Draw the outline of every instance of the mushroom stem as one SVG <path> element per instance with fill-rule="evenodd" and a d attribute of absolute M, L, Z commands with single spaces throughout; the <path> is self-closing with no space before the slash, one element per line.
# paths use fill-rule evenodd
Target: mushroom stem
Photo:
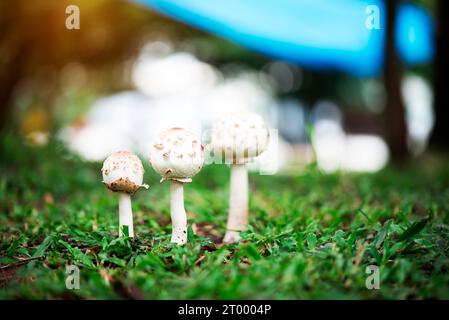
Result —
<path fill-rule="evenodd" d="M 128 193 L 120 192 L 119 195 L 119 234 L 120 236 L 124 236 L 123 229 L 124 225 L 128 227 L 128 236 L 130 237 L 134 237 L 133 225 L 133 221 L 131 201 L 131 197 Z"/>
<path fill-rule="evenodd" d="M 227 230 L 223 242 L 228 243 L 234 243 L 240 241 L 240 232 L 245 230 L 248 223 L 248 175 L 247 170 L 244 164 L 233 164 L 231 167 L 230 192 L 230 204 L 227 225 Z"/>
<path fill-rule="evenodd" d="M 171 241 L 172 242 L 182 245 L 187 242 L 187 218 L 186 213 L 184 208 L 184 204 L 183 183 L 171 179 L 170 189 L 171 205 L 172 234 Z"/>

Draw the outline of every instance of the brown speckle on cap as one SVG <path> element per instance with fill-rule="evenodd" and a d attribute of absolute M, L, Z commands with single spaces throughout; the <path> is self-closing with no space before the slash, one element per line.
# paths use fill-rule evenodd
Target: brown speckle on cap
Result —
<path fill-rule="evenodd" d="M 140 186 L 137 185 L 131 181 L 127 178 L 120 178 L 109 184 L 110 185 L 106 184 L 106 185 L 111 191 L 116 192 L 122 192 L 127 193 L 132 195 L 138 190 Z"/>

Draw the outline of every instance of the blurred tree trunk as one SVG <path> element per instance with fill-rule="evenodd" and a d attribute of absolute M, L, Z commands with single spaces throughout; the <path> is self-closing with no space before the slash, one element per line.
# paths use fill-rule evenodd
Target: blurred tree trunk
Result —
<path fill-rule="evenodd" d="M 0 29 L 4 35 L 0 39 L 0 53 L 2 54 L 0 64 L 1 71 L 0 74 L 0 131 L 4 128 L 8 121 L 11 108 L 11 102 L 14 91 L 14 89 L 20 80 L 22 75 L 22 58 L 27 48 L 10 47 L 10 39 L 8 39 L 8 35 L 10 34 L 15 15 L 14 16 L 13 7 L 7 0 L 0 5 Z"/>
<path fill-rule="evenodd" d="M 11 56 L 5 68 L 3 68 L 0 77 L 0 132 L 4 129 L 10 119 L 12 107 L 12 101 L 14 93 L 14 90 L 17 86 L 22 78 L 22 72 L 23 70 L 22 65 L 24 59 L 21 57 L 25 56 L 21 53 L 27 49 L 20 49 Z"/>
<path fill-rule="evenodd" d="M 437 13 L 436 55 L 434 67 L 434 107 L 436 119 L 435 125 L 431 140 L 431 145 L 441 148 L 449 149 L 449 125 L 446 123 L 449 118 L 449 86 L 447 80 L 446 80 L 449 75 L 449 63 L 445 60 L 449 59 L 449 1 L 445 0 L 439 0 L 438 4 Z"/>
<path fill-rule="evenodd" d="M 386 92 L 386 106 L 385 111 L 387 139 L 393 162 L 400 163 L 406 159 L 407 155 L 407 132 L 405 118 L 405 109 L 401 93 L 401 79 L 403 67 L 396 51 L 395 42 L 395 30 L 398 2 L 397 0 L 389 0 L 385 2 L 386 10 L 386 37 L 385 56 L 384 77 Z"/>

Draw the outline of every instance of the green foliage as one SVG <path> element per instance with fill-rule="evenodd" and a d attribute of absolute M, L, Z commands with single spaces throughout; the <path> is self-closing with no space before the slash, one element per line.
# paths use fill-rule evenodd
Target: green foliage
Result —
<path fill-rule="evenodd" d="M 118 238 L 118 198 L 101 184 L 100 164 L 82 162 L 55 142 L 42 149 L 28 147 L 12 136 L 6 135 L 0 138 L 0 298 L 45 299 L 51 298 L 64 299 L 212 299 L 276 299 L 449 298 L 449 214 L 449 171 L 432 162 L 432 170 L 422 163 L 401 170 L 389 168 L 377 174 L 323 174 L 313 166 L 304 170 L 273 176 L 250 175 L 250 229 L 242 235 L 245 241 L 236 245 L 223 245 L 218 242 L 225 232 L 229 182 L 229 169 L 225 166 L 206 166 L 185 189 L 186 208 L 189 219 L 188 243 L 181 247 L 170 243 L 169 191 L 167 185 L 159 184 L 157 175 L 146 165 L 145 182 L 150 184 L 150 189 L 140 191 L 133 200 L 136 239 Z M 365 288 L 366 267 L 373 264 L 380 267 L 381 290 L 369 290 Z M 68 290 L 65 285 L 66 266 L 72 264 L 80 268 L 80 290 Z"/>

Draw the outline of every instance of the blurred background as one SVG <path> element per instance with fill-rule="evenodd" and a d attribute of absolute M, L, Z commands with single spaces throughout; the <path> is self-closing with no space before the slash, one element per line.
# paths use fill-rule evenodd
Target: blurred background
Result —
<path fill-rule="evenodd" d="M 372 172 L 380 170 L 389 162 L 401 164 L 430 150 L 446 150 L 449 146 L 448 118 L 449 95 L 443 80 L 449 70 L 445 60 L 449 55 L 449 2 L 444 0 L 376 1 L 350 0 L 266 0 L 262 1 L 150 0 L 129 1 L 121 0 L 20 0 L 0 2 L 0 134 L 16 134 L 38 149 L 53 139 L 61 140 L 72 151 L 87 161 L 101 161 L 114 150 L 127 149 L 147 157 L 153 136 L 167 127 L 182 126 L 203 137 L 214 119 L 228 112 L 251 111 L 261 113 L 271 128 L 279 130 L 278 143 L 272 146 L 280 170 L 316 162 L 326 173 L 338 170 Z M 270 166 L 269 161 L 260 165 Z"/>

